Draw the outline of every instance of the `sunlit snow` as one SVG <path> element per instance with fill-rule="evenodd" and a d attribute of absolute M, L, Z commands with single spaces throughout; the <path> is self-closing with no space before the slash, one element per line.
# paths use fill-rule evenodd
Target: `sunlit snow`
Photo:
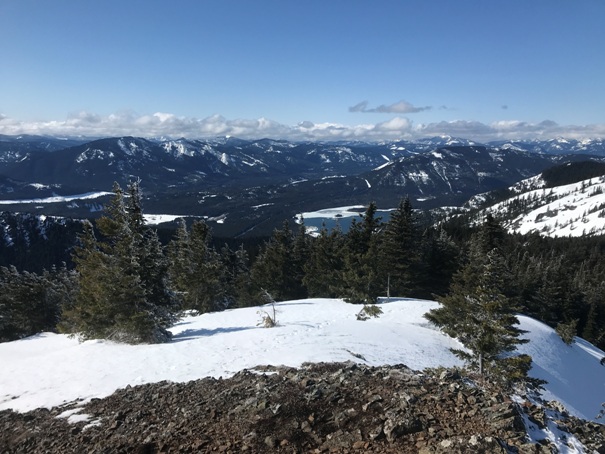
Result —
<path fill-rule="evenodd" d="M 168 222 L 172 222 L 180 218 L 193 217 L 189 215 L 181 215 L 159 214 L 143 214 L 145 221 L 148 225 L 155 225 Z"/>
<path fill-rule="evenodd" d="M 361 211 L 365 210 L 365 206 L 361 205 L 354 205 L 348 206 L 338 207 L 323 209 L 311 212 L 306 212 L 302 213 L 303 219 L 322 218 L 352 217 L 359 216 Z"/>
<path fill-rule="evenodd" d="M 56 406 L 68 402 L 106 396 L 122 387 L 165 380 L 180 382 L 206 377 L 228 377 L 240 370 L 266 364 L 298 366 L 305 362 L 332 361 L 353 361 L 373 365 L 396 364 L 402 363 L 416 370 L 440 366 L 454 366 L 462 364 L 449 350 L 460 345 L 439 331 L 422 316 L 429 310 L 437 306 L 436 302 L 411 299 L 396 299 L 381 304 L 384 314 L 378 319 L 358 321 L 355 316 L 361 307 L 335 299 L 306 299 L 276 304 L 278 326 L 271 329 L 259 327 L 261 308 L 246 308 L 186 317 L 172 328 L 174 339 L 167 344 L 145 345 L 127 345 L 101 340 L 79 342 L 64 335 L 45 333 L 21 340 L 0 344 L 0 409 L 30 410 L 35 408 Z M 547 380 L 545 398 L 559 400 L 573 415 L 594 420 L 605 398 L 605 368 L 598 363 L 605 353 L 578 337 L 572 346 L 565 345 L 551 328 L 531 318 L 520 316 L 520 327 L 529 332 L 524 336 L 531 341 L 518 349 L 522 352 L 530 354 L 534 362 L 530 375 Z"/>
<path fill-rule="evenodd" d="M 504 222 L 509 231 L 523 234 L 535 232 L 552 237 L 599 235 L 605 233 L 605 177 L 599 177 L 571 184 L 550 188 L 535 189 L 521 194 L 513 198 L 490 207 L 486 211 L 496 215 L 507 212 L 512 204 L 525 206 L 522 213 L 512 220 Z M 534 184 L 542 184 L 541 180 L 534 180 Z"/>
<path fill-rule="evenodd" d="M 111 192 L 99 191 L 101 192 L 91 192 L 82 194 L 67 196 L 54 196 L 43 198 L 26 199 L 14 200 L 0 200 L 0 205 L 19 204 L 32 204 L 53 203 L 68 202 L 76 200 L 84 200 L 93 199 L 114 194 Z"/>

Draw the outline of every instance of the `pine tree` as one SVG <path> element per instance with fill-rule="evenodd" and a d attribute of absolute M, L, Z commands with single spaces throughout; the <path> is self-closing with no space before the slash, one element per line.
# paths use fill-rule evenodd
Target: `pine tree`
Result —
<path fill-rule="evenodd" d="M 342 282 L 341 275 L 344 264 L 343 250 L 344 248 L 344 236 L 339 228 L 334 229 L 330 232 L 323 226 L 318 236 L 311 241 L 308 261 L 304 265 L 305 275 L 303 281 L 310 297 L 320 297 L 333 298 L 342 295 Z"/>
<path fill-rule="evenodd" d="M 420 243 L 420 237 L 417 224 L 409 198 L 401 199 L 397 209 L 391 213 L 390 219 L 386 224 L 381 246 L 381 264 L 385 272 L 389 277 L 390 295 L 405 296 L 414 296 L 421 278 Z"/>
<path fill-rule="evenodd" d="M 142 196 L 139 179 L 128 184 L 127 191 L 128 196 L 125 200 L 127 219 L 133 240 L 134 251 L 139 267 L 139 273 L 141 284 L 144 289 L 147 309 L 153 316 L 156 325 L 166 328 L 174 323 L 177 319 L 176 315 L 179 309 L 175 296 L 169 287 L 168 278 L 168 262 L 156 230 L 150 229 L 146 226 L 142 206 Z"/>
<path fill-rule="evenodd" d="M 285 220 L 281 229 L 276 229 L 268 242 L 264 244 L 257 258 L 251 268 L 251 278 L 256 287 L 257 305 L 262 303 L 262 289 L 269 293 L 277 301 L 297 299 L 306 297 L 306 291 L 302 281 L 304 272 L 302 268 L 303 262 L 299 259 L 293 259 L 295 252 L 295 238 L 289 226 L 289 221 Z M 304 240 L 299 237 L 299 242 Z"/>
<path fill-rule="evenodd" d="M 144 342 L 162 342 L 168 340 L 170 336 L 166 329 L 174 319 L 173 315 L 174 307 L 165 285 L 166 281 L 161 247 L 156 235 L 145 228 L 140 201 L 140 192 L 137 182 L 128 187 L 130 197 L 127 202 L 120 185 L 114 184 L 114 197 L 106 208 L 105 214 L 96 223 L 102 238 L 97 240 L 92 225 L 87 223 L 74 254 L 74 260 L 79 278 L 78 288 L 73 304 L 65 305 L 60 328 L 65 332 L 75 333 L 82 338 L 104 338 L 131 343 Z"/>
<path fill-rule="evenodd" d="M 516 316 L 517 308 L 513 300 L 505 295 L 504 283 L 508 282 L 508 271 L 498 248 L 494 248 L 483 256 L 483 249 L 498 243 L 490 242 L 493 225 L 487 224 L 487 231 L 481 230 L 474 238 L 471 245 L 471 253 L 469 262 L 454 278 L 449 294 L 438 300 L 442 305 L 426 314 L 426 318 L 438 326 L 447 334 L 458 339 L 467 350 L 457 349 L 451 350 L 458 356 L 467 362 L 472 369 L 476 369 L 479 373 L 497 379 L 500 373 L 507 372 L 501 378 L 508 379 L 517 378 L 527 370 L 527 357 L 511 361 L 512 353 L 518 344 L 528 342 L 520 337 L 524 332 L 517 327 L 518 323 Z"/>
<path fill-rule="evenodd" d="M 155 321 L 161 327 L 166 328 L 174 324 L 178 318 L 177 315 L 180 309 L 177 298 L 169 286 L 168 269 L 168 261 L 156 230 L 147 229 L 142 236 L 142 241 L 140 249 L 140 275 L 142 284 L 145 290 L 145 294 Z"/>
<path fill-rule="evenodd" d="M 185 292 L 186 292 L 191 259 L 189 232 L 185 220 L 180 217 L 174 237 L 167 246 L 168 265 L 168 276 L 171 288 L 176 294 L 181 306 L 182 306 Z"/>
<path fill-rule="evenodd" d="M 226 305 L 224 290 L 221 285 L 221 279 L 223 272 L 222 265 L 218 255 L 214 249 L 210 246 L 211 234 L 210 229 L 207 224 L 201 221 L 197 221 L 192 224 L 190 236 L 191 260 L 192 260 L 189 278 L 189 307 L 202 313 L 224 309 Z"/>
<path fill-rule="evenodd" d="M 380 259 L 380 252 L 378 240 L 378 234 L 382 226 L 380 219 L 375 216 L 377 210 L 376 205 L 372 201 L 366 210 L 361 223 L 353 222 L 349 231 L 346 236 L 341 294 L 345 301 L 355 304 L 372 304 L 376 302 L 380 294 L 386 292 L 386 278 L 381 274 Z"/>
<path fill-rule="evenodd" d="M 565 344 L 570 345 L 574 342 L 574 338 L 577 334 L 578 319 L 574 319 L 567 322 L 562 322 L 558 323 L 555 329 L 556 332 L 561 338 Z"/>
<path fill-rule="evenodd" d="M 304 223 L 304 219 L 301 218 L 298 230 L 292 245 L 291 263 L 293 278 L 293 284 L 295 287 L 291 289 L 292 299 L 299 299 L 308 297 L 308 292 L 304 282 L 305 272 L 305 265 L 308 261 L 310 256 L 310 240 Z"/>
<path fill-rule="evenodd" d="M 169 273 L 171 284 L 181 299 L 182 308 L 194 310 L 200 313 L 210 312 L 224 309 L 228 301 L 225 289 L 223 285 L 225 270 L 218 253 L 210 246 L 211 234 L 210 229 L 205 222 L 198 220 L 192 226 L 189 233 L 183 220 L 177 231 L 175 239 L 171 243 L 169 249 L 170 264 Z"/>
<path fill-rule="evenodd" d="M 598 320 L 600 319 L 599 314 L 601 312 L 600 307 L 602 307 L 603 284 L 599 284 L 595 288 L 587 289 L 587 293 L 586 297 L 588 305 L 588 310 L 586 316 L 586 320 L 582 332 L 582 337 L 592 343 L 597 344 L 601 337 L 604 329 L 599 328 Z"/>
<path fill-rule="evenodd" d="M 220 251 L 220 257 L 224 271 L 222 284 L 228 301 L 230 306 L 241 307 L 248 307 L 256 305 L 257 301 L 253 293 L 253 284 L 250 276 L 249 257 L 247 252 L 242 245 L 235 251 L 231 250 L 226 244 Z"/>
<path fill-rule="evenodd" d="M 460 252 L 459 248 L 443 229 L 439 228 L 438 230 L 431 229 L 427 230 L 423 236 L 422 243 L 422 256 L 421 260 L 424 265 L 422 274 L 419 278 L 419 283 L 418 296 L 423 297 L 432 297 L 435 295 L 445 295 L 450 285 L 452 277 L 455 272 L 460 266 L 459 262 Z"/>
<path fill-rule="evenodd" d="M 32 273 L 27 271 L 20 272 L 13 266 L 7 267 L 0 267 L 0 342 L 10 341 L 33 335 L 45 331 L 55 331 L 60 315 L 61 306 L 67 300 L 73 284 L 65 270 L 59 270 L 45 271 L 41 274 Z"/>

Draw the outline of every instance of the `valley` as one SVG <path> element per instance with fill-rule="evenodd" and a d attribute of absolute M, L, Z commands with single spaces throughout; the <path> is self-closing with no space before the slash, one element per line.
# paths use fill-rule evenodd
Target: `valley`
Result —
<path fill-rule="evenodd" d="M 109 199 L 114 181 L 124 187 L 131 181 L 140 179 L 146 213 L 158 215 L 202 217 L 207 221 L 218 237 L 244 237 L 267 236 L 286 219 L 292 220 L 297 214 L 340 206 L 365 205 L 375 201 L 381 210 L 393 209 L 402 197 L 409 197 L 415 208 L 426 210 L 461 206 L 475 195 L 506 188 L 563 162 L 605 161 L 605 144 L 602 140 L 586 141 L 553 140 L 545 141 L 516 141 L 478 144 L 468 140 L 449 137 L 438 137 L 410 142 L 398 141 L 376 143 L 354 142 L 290 142 L 282 140 L 243 140 L 232 138 L 219 138 L 211 140 L 155 140 L 130 137 L 107 138 L 92 140 L 63 140 L 33 136 L 0 136 L 0 207 L 8 211 L 77 218 L 97 218 Z"/>

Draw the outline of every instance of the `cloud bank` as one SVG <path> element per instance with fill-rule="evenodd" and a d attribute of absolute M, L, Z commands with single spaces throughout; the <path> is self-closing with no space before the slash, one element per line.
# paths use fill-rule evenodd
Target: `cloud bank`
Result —
<path fill-rule="evenodd" d="M 228 119 L 220 115 L 215 115 L 202 119 L 182 117 L 167 113 L 157 113 L 150 115 L 140 115 L 130 112 L 123 112 L 104 116 L 87 112 L 79 112 L 62 121 L 24 122 L 0 114 L 0 134 L 11 135 L 29 134 L 74 137 L 97 137 L 120 136 L 158 137 L 177 138 L 184 137 L 192 139 L 222 136 L 231 136 L 247 139 L 272 138 L 299 141 L 311 140 L 320 141 L 354 140 L 375 141 L 403 139 L 408 140 L 445 135 L 460 137 L 483 142 L 502 139 L 544 139 L 563 137 L 575 139 L 596 138 L 605 138 L 605 124 L 577 126 L 573 125 L 560 125 L 550 120 L 534 123 L 515 120 L 503 120 L 487 124 L 476 121 L 458 120 L 423 124 L 414 122 L 406 117 L 397 116 L 385 122 L 351 125 L 332 123 L 315 123 L 311 121 L 303 121 L 295 125 L 286 125 L 263 117 L 255 120 L 243 119 Z"/>

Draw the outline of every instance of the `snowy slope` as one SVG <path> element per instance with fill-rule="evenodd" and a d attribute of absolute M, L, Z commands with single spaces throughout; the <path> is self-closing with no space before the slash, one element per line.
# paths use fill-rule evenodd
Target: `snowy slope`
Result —
<path fill-rule="evenodd" d="M 489 213 L 500 219 L 509 232 L 525 234 L 534 232 L 542 235 L 554 237 L 571 237 L 600 235 L 605 234 L 605 175 L 570 184 L 549 188 L 540 187 L 544 183 L 536 177 L 521 182 L 509 189 L 514 192 L 526 191 L 483 210 L 482 215 Z M 526 189 L 533 186 L 539 188 L 531 190 Z"/>
<path fill-rule="evenodd" d="M 260 317 L 257 308 L 238 309 L 185 318 L 173 328 L 174 338 L 169 344 L 131 346 L 105 341 L 89 341 L 82 343 L 65 336 L 47 333 L 0 345 L 0 409 L 12 408 L 19 411 L 58 405 L 75 400 L 107 396 L 120 387 L 164 380 L 181 382 L 208 376 L 230 376 L 242 369 L 266 364 L 298 366 L 304 362 L 329 361 L 354 361 L 374 365 L 403 363 L 414 369 L 420 370 L 428 367 L 461 365 L 460 361 L 450 353 L 449 348 L 459 346 L 457 342 L 439 332 L 422 317 L 424 313 L 438 304 L 430 301 L 399 299 L 381 305 L 384 313 L 380 318 L 361 322 L 354 317 L 361 307 L 333 299 L 307 299 L 276 304 L 279 327 L 269 329 L 257 327 Z M 522 346 L 522 351 L 531 354 L 535 363 L 530 375 L 548 380 L 545 396 L 562 402 L 573 414 L 588 419 L 594 419 L 605 400 L 605 369 L 598 362 L 605 353 L 580 339 L 573 346 L 566 346 L 549 327 L 526 317 L 520 317 L 521 327 L 528 331 L 529 343 Z"/>

